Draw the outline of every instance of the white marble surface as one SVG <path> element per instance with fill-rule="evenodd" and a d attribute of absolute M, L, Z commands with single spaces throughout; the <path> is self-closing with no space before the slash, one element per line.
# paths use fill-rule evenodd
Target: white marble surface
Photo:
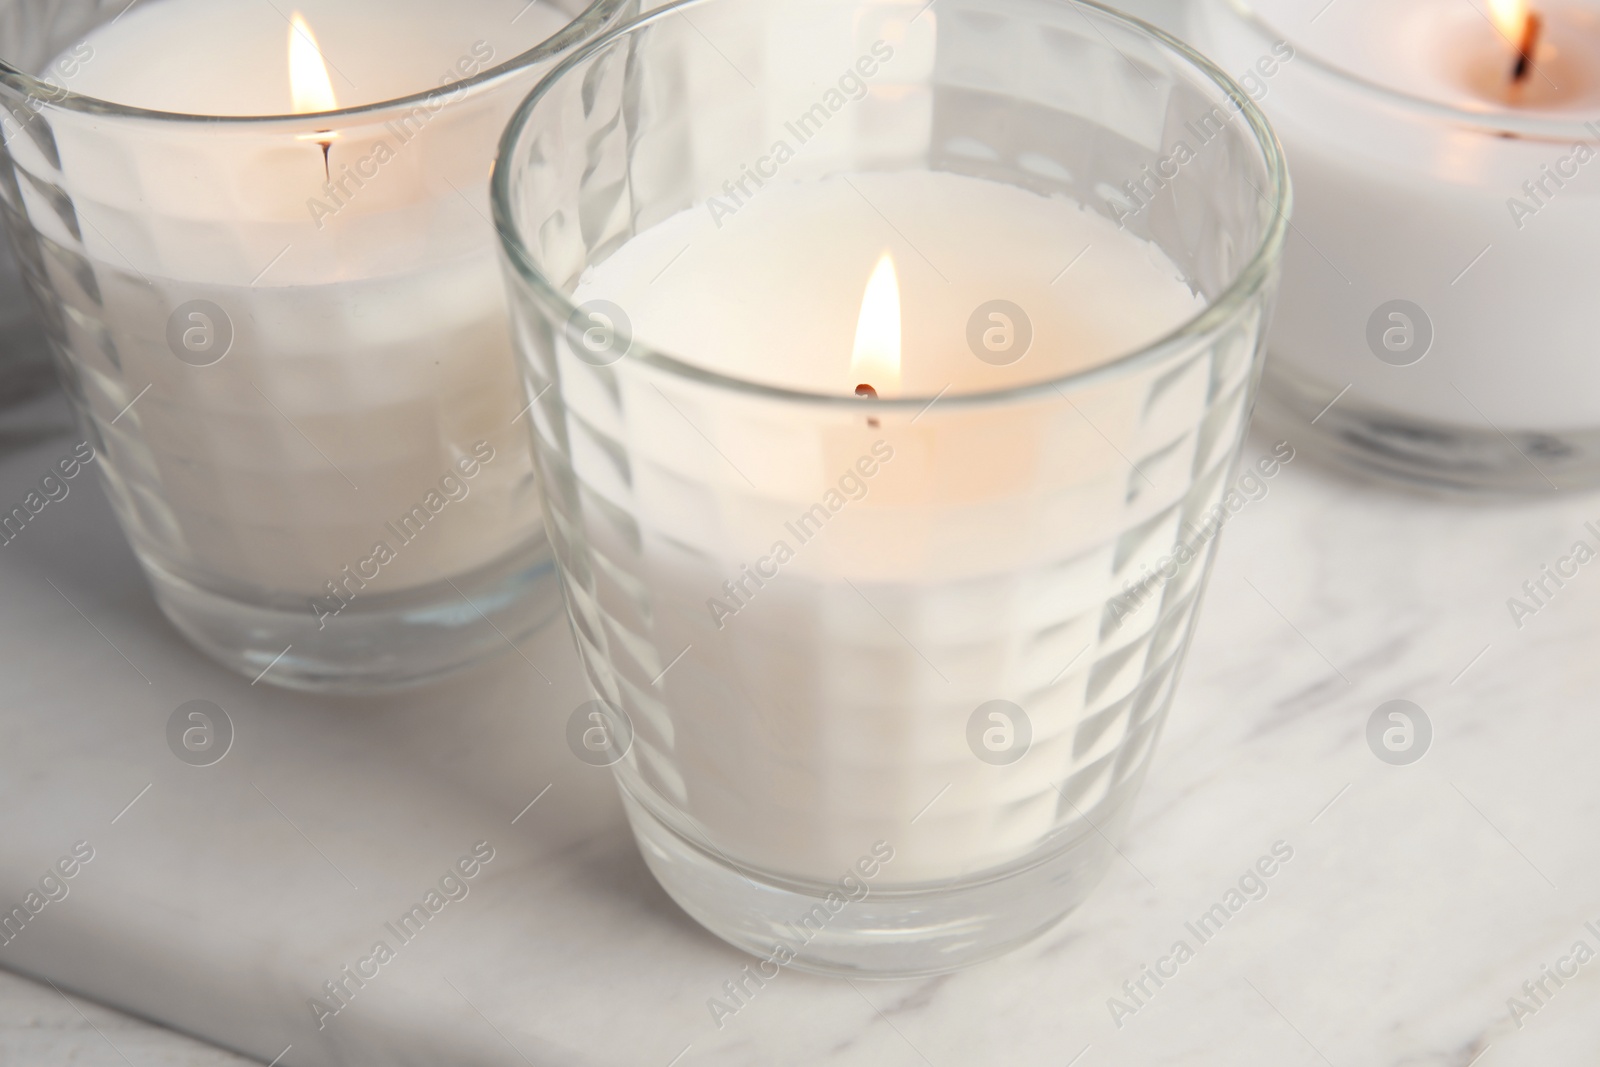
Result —
<path fill-rule="evenodd" d="M 1518 631 L 1504 602 L 1600 518 L 1596 496 L 1489 507 L 1422 499 L 1340 481 L 1301 456 L 1230 526 L 1184 684 L 1120 863 L 1088 904 L 1035 946 L 960 974 L 922 982 L 855 985 L 786 973 L 718 1032 L 704 1003 L 746 961 L 679 914 L 644 873 L 605 775 L 577 762 L 561 740 L 565 715 L 582 697 L 563 633 L 554 629 L 522 650 L 555 684 L 513 654 L 471 676 L 387 702 L 312 701 L 233 679 L 188 650 L 156 615 L 98 492 L 83 482 L 0 553 L 5 715 L 0 725 L 0 899 L 12 901 L 77 839 L 91 840 L 97 855 L 0 956 L 0 964 L 253 1055 L 286 1064 L 670 1064 L 785 1064 L 1064 1064 L 1087 1047 L 1079 1064 L 1309 1064 L 1460 1067 L 1591 1063 L 1600 1043 L 1600 960 L 1584 968 L 1518 1029 L 1505 1002 L 1560 957 L 1600 913 L 1597 782 L 1600 571 L 1585 570 Z M 497 850 L 467 899 L 450 907 L 319 1034 L 305 1001 L 478 839 Z M 1278 839 L 1295 849 L 1263 900 L 1249 905 L 1119 1029 L 1106 1004 Z M 167 751 L 163 728 L 173 707 L 195 697 L 222 703 L 238 727 L 234 749 L 214 768 L 189 768 Z M 1392 697 L 1417 701 L 1436 726 L 1431 752 L 1409 768 L 1381 764 L 1363 739 L 1369 713 Z M 8 414 L 0 499 L 10 500 L 74 439 L 66 433 L 17 447 L 21 416 Z"/>
<path fill-rule="evenodd" d="M 561 737 L 567 713 L 585 697 L 564 632 L 556 628 L 471 675 L 388 701 L 312 700 L 236 680 L 188 649 L 157 614 L 96 486 L 83 479 L 0 553 L 0 901 L 9 906 L 79 839 L 97 850 L 69 888 L 0 952 L 0 966 L 61 987 L 0 980 L 0 1063 L 224 1064 L 235 1060 L 91 1006 L 91 998 L 281 1065 L 933 1065 L 1332 1065 L 1336 1067 L 1546 1067 L 1594 1063 L 1600 1050 L 1600 958 L 1590 962 L 1517 1026 L 1506 1002 L 1581 939 L 1600 951 L 1600 862 L 1593 831 L 1600 818 L 1600 565 L 1587 566 L 1519 630 L 1505 602 L 1600 520 L 1600 496 L 1488 505 L 1422 498 L 1344 480 L 1301 454 L 1229 527 L 1187 673 L 1120 862 L 1087 904 L 1034 946 L 959 974 L 918 982 L 852 984 L 785 972 L 719 1032 L 705 1003 L 747 961 L 684 918 L 644 872 L 607 776 L 574 760 Z M 497 852 L 473 885 L 319 1032 L 306 1002 L 479 839 Z M 1294 858 L 1119 1029 L 1107 1001 L 1173 944 L 1278 840 Z M 0 414 L 0 504 L 7 508 L 77 440 L 51 403 Z M 238 729 L 233 750 L 210 769 L 179 763 L 164 740 L 171 710 L 197 697 L 224 705 Z M 1431 751 L 1412 767 L 1380 763 L 1364 740 L 1369 715 L 1395 697 L 1416 701 L 1435 725 Z"/>
<path fill-rule="evenodd" d="M 0 1063 L 22 1067 L 37 1065 L 71 1065 L 75 1067 L 116 1067 L 156 1065 L 167 1067 L 245 1067 L 254 1062 L 167 1029 L 97 1005 L 42 983 L 37 983 L 0 971 Z"/>

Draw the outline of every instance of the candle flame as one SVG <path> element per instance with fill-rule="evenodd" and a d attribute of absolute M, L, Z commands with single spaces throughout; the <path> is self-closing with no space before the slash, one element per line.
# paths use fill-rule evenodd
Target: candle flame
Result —
<path fill-rule="evenodd" d="M 857 327 L 851 364 L 851 374 L 855 382 L 870 386 L 880 396 L 898 391 L 901 377 L 901 312 L 899 287 L 892 255 L 886 251 L 880 258 L 865 288 Z"/>
<path fill-rule="evenodd" d="M 1525 34 L 1530 14 L 1529 0 L 1488 0 L 1491 18 L 1499 32 L 1515 45 L 1519 45 Z"/>
<path fill-rule="evenodd" d="M 288 59 L 293 113 L 300 114 L 337 110 L 338 105 L 327 69 L 316 40 L 302 15 L 297 11 L 292 14 L 288 40 Z"/>

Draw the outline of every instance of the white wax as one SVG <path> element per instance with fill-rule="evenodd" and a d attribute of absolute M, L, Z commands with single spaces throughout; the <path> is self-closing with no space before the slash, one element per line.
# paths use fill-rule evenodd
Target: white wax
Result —
<path fill-rule="evenodd" d="M 1312 24 L 1319 5 L 1297 0 L 1262 0 L 1260 8 L 1276 30 L 1290 35 L 1296 58 L 1270 63 L 1271 75 L 1256 77 L 1255 92 L 1285 147 L 1295 182 L 1294 226 L 1286 248 L 1284 279 L 1270 341 L 1270 358 L 1330 402 L 1348 386 L 1350 398 L 1396 414 L 1493 433 L 1600 428 L 1600 362 L 1594 358 L 1593 249 L 1600 240 L 1600 179 L 1593 134 L 1579 124 L 1592 110 L 1575 112 L 1491 99 L 1462 86 L 1459 65 L 1474 56 L 1508 78 L 1512 54 L 1480 14 L 1463 2 L 1395 5 L 1374 0 L 1340 0 Z M 1574 107 L 1600 106 L 1600 37 L 1595 31 L 1596 4 L 1571 4 L 1547 9 L 1546 47 L 1562 54 L 1576 73 L 1562 83 Z M 1232 74 L 1256 70 L 1274 42 L 1248 29 L 1223 0 L 1196 0 L 1191 38 Z M 1393 366 L 1374 355 L 1367 338 L 1369 320 L 1382 305 L 1399 299 L 1422 306 L 1435 328 L 1432 350 L 1411 366 Z M 1349 72 L 1408 93 L 1481 114 L 1481 129 L 1373 95 L 1310 63 L 1312 53 Z M 1523 119 L 1565 118 L 1571 132 L 1501 137 L 1495 116 L 1511 126 Z"/>
<path fill-rule="evenodd" d="M 530 70 L 502 85 L 460 93 L 428 111 L 389 112 L 331 123 L 330 153 L 303 134 L 320 126 L 117 123 L 62 113 L 51 122 L 81 237 L 41 202 L 31 214 L 45 235 L 84 250 L 97 292 L 56 267 L 56 289 L 83 321 L 103 324 L 103 335 L 72 327 L 71 359 L 115 461 L 113 485 L 136 545 L 202 581 L 281 601 L 353 590 L 344 577 L 384 543 L 397 555 L 361 592 L 368 598 L 460 576 L 524 548 L 539 530 L 537 490 L 518 413 L 524 402 L 511 350 L 484 186 L 499 130 L 538 72 Z M 162 0 L 133 7 L 49 66 L 52 76 L 77 92 L 145 108 L 220 115 L 281 114 L 290 111 L 287 14 L 256 0 Z M 468 77 L 505 62 L 565 26 L 570 17 L 552 4 L 489 0 L 450 4 L 310 0 L 299 5 L 323 52 L 340 106 L 370 103 Z M 214 366 L 192 367 L 173 355 L 168 317 L 194 299 L 213 302 L 232 320 L 233 348 Z M 421 537 L 403 543 L 391 529 L 482 455 L 480 441 L 495 453 Z M 27 169 L 52 170 L 24 134 L 10 143 Z"/>
<path fill-rule="evenodd" d="M 1170 258 L 1078 204 L 954 174 L 905 171 L 765 188 L 719 230 L 704 205 L 645 230 L 585 276 L 574 297 L 612 300 L 631 317 L 637 339 L 692 363 L 768 384 L 848 397 L 856 384 L 849 362 L 864 286 L 886 248 L 900 269 L 904 395 L 948 394 L 925 415 L 869 404 L 832 411 L 728 401 L 624 368 L 610 388 L 593 374 L 562 375 L 576 471 L 589 501 L 614 501 L 626 524 L 598 505 L 587 538 L 605 572 L 598 585 L 605 609 L 642 626 L 665 655 L 693 646 L 656 687 L 630 692 L 638 776 L 738 862 L 821 880 L 881 839 L 897 850 L 888 880 L 903 883 L 971 874 L 1027 855 L 1063 824 L 1057 784 L 1107 758 L 1133 725 L 1082 733 L 1086 713 L 1131 690 L 1139 673 L 1091 671 L 1149 634 L 1156 611 L 1115 632 L 1102 630 L 1103 607 L 1127 575 L 1178 539 L 1176 507 L 1197 458 L 1194 432 L 1214 383 L 1203 359 L 1154 387 L 1150 379 L 1074 393 L 1075 407 L 1055 393 L 978 410 L 941 409 L 950 397 L 1090 368 L 1172 331 L 1203 306 Z M 1006 298 L 1029 310 L 1037 335 L 1030 353 L 1012 366 L 990 366 L 966 347 L 967 318 L 981 302 Z M 1034 748 L 1014 766 L 989 766 L 967 748 L 966 718 L 989 699 L 1017 700 L 1032 720 Z M 778 540 L 795 552 L 747 603 L 730 596 L 724 583 L 771 559 Z M 1165 465 L 1130 493 L 1132 472 L 1106 435 Z M 1068 790 L 1084 811 L 1104 800 L 1115 776 L 1087 774 Z M 820 533 L 802 539 L 791 524 L 833 492 L 839 504 Z M 623 485 L 615 456 L 589 446 L 591 426 L 633 449 Z M 1113 531 L 1139 528 L 1159 515 L 1169 524 L 1122 548 Z M 866 461 L 873 473 L 846 502 L 839 481 Z M 620 660 L 640 654 L 629 635 L 611 630 L 605 639 Z M 739 608 L 735 617 L 713 619 L 712 598 Z"/>
<path fill-rule="evenodd" d="M 853 392 L 852 345 L 865 284 L 885 249 L 893 254 L 901 291 L 903 351 L 900 394 L 914 396 L 985 391 L 1065 376 L 1148 344 L 1200 312 L 1205 303 L 1182 279 L 1178 268 L 1158 247 L 1125 234 L 1109 219 L 1065 198 L 1051 201 L 1019 188 L 946 172 L 870 173 L 763 189 L 738 214 L 717 221 L 704 206 L 680 213 L 636 237 L 579 283 L 575 301 L 605 297 L 626 310 L 638 339 L 658 350 L 730 376 L 808 392 L 849 395 Z M 968 321 L 981 304 L 1006 299 L 1027 314 L 1035 334 L 1027 355 L 1000 367 L 977 359 L 967 340 Z"/>
<path fill-rule="evenodd" d="M 293 111 L 286 58 L 287 14 L 295 10 L 305 17 L 327 66 L 339 108 L 372 104 L 429 90 L 469 72 L 462 66 L 490 54 L 495 66 L 537 45 L 571 20 L 547 0 L 473 0 L 467 3 L 440 3 L 435 0 L 299 0 L 287 5 L 258 0 L 146 0 L 86 39 L 94 53 L 69 80 L 54 71 L 51 78 L 79 93 L 149 110 L 231 116 L 289 114 Z"/>

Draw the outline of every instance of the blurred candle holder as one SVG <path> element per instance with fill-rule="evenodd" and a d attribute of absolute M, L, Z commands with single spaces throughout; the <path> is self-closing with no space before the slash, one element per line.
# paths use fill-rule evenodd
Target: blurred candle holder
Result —
<path fill-rule="evenodd" d="M 6 0 L 0 4 L 0 98 L 6 141 L 0 199 L 16 256 L 38 304 L 56 363 L 104 474 L 114 509 L 168 619 L 200 649 L 241 674 L 289 687 L 358 691 L 420 683 L 500 651 L 560 610 L 542 523 L 485 186 L 498 136 L 511 112 L 555 59 L 629 13 L 622 0 L 482 0 L 452 5 L 311 0 L 292 15 L 269 4 L 156 0 L 140 4 Z M 4 515 L 6 541 L 25 534 L 26 514 Z"/>
<path fill-rule="evenodd" d="M 1393 480 L 1468 493 L 1539 493 L 1600 485 L 1600 361 L 1595 358 L 1594 246 L 1600 241 L 1600 188 L 1590 176 L 1600 143 L 1600 7 L 1566 0 L 1423 0 L 1402 5 L 1372 0 L 1308 7 L 1290 0 L 1196 0 L 1188 37 L 1247 85 L 1272 120 L 1294 169 L 1297 206 L 1263 389 L 1262 419 L 1275 430 L 1354 468 Z"/>
<path fill-rule="evenodd" d="M 1283 160 L 1264 120 L 1227 76 L 1161 32 L 1090 3 L 693 0 L 655 12 L 583 49 L 544 80 L 508 129 L 492 186 L 521 351 L 537 398 L 531 411 L 548 521 L 576 638 L 598 699 L 573 713 L 568 741 L 585 762 L 612 765 L 641 851 L 659 882 L 700 924 L 772 965 L 877 976 L 940 973 L 998 953 L 1048 929 L 1085 898 L 1110 864 L 1168 708 L 1228 500 L 1228 482 L 1251 406 L 1289 204 Z M 1212 120 L 1214 137 L 1175 169 L 1167 199 L 1122 218 L 1105 209 L 1102 191 L 1172 159 L 1190 124 Z"/>

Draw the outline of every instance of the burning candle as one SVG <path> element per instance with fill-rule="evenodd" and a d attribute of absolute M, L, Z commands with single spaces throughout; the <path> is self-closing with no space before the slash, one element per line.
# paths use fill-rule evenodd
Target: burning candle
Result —
<path fill-rule="evenodd" d="M 871 611 L 850 623 L 857 648 L 812 630 L 824 619 L 855 616 L 861 589 L 897 606 L 894 614 L 937 648 L 972 625 L 978 606 L 948 591 L 1040 567 L 1123 506 L 1118 486 L 1096 482 L 1100 463 L 1121 464 L 1110 450 L 1049 459 L 1040 454 L 1063 418 L 1060 400 L 995 410 L 961 410 L 964 394 L 1067 376 L 1154 340 L 1204 309 L 1170 257 L 1101 215 L 1000 183 L 921 170 L 771 187 L 720 231 L 705 208 L 690 209 L 639 234 L 591 271 L 573 297 L 581 305 L 604 299 L 626 310 L 635 336 L 664 351 L 693 351 L 696 363 L 771 386 L 863 400 L 804 451 L 730 456 L 772 498 L 743 517 L 728 513 L 708 532 L 704 516 L 665 497 L 645 505 L 652 536 L 692 549 L 665 559 L 653 600 L 665 643 L 696 648 L 673 678 L 675 772 L 692 785 L 684 809 L 722 846 L 768 869 L 818 877 L 852 861 L 863 840 L 895 839 L 897 883 L 939 879 L 1017 859 L 1034 846 L 1056 818 L 1049 780 L 1068 764 L 1073 726 L 1086 716 L 1085 676 L 1029 693 L 1027 713 L 1038 755 L 1006 777 L 964 751 L 962 731 L 935 740 L 937 722 L 984 702 L 940 683 L 937 670 L 909 671 L 891 630 L 873 634 Z M 981 321 L 984 328 L 1031 331 L 1026 355 L 1003 366 L 978 358 L 968 343 L 968 320 L 997 293 L 1006 293 L 1027 321 Z M 984 508 L 1028 489 L 1040 477 L 1073 485 L 1054 523 L 1002 533 Z M 871 729 L 908 747 L 879 754 L 875 773 L 859 775 L 850 717 L 858 699 L 875 705 Z M 1094 634 L 1089 617 L 1051 634 L 1036 667 L 1056 674 Z M 1063 605 L 1093 601 L 1113 579 L 1111 570 L 1088 566 L 1053 588 Z M 1088 416 L 1100 430 L 1121 439 L 1140 421 L 1132 396 Z M 1012 453 L 950 463 L 956 441 L 1005 440 Z M 879 403 L 905 396 L 940 397 L 953 408 L 938 419 Z M 897 227 L 915 242 L 884 253 L 881 242 L 895 238 L 869 205 L 895 204 Z M 680 437 L 681 417 L 666 407 L 658 430 L 633 425 L 630 437 Z M 751 729 L 750 705 L 784 710 L 781 730 Z M 1036 799 L 994 822 L 978 815 L 1023 794 Z M 1197 379 L 1166 399 L 1181 408 L 1202 403 Z M 604 409 L 572 397 L 574 415 L 601 419 Z M 787 773 L 797 742 L 805 747 L 804 773 Z M 735 678 L 751 703 L 719 698 Z M 941 809 L 910 821 L 943 786 Z M 734 428 L 699 422 L 719 439 Z M 1065 278 L 1061 269 L 1080 251 L 1084 257 Z M 956 757 L 931 759 L 927 744 Z"/>
<path fill-rule="evenodd" d="M 896 475 L 879 480 L 850 514 L 858 521 L 830 526 L 830 537 L 792 544 L 810 528 L 787 534 L 796 559 L 784 571 L 822 584 L 824 597 L 854 596 L 843 582 L 917 582 L 937 573 L 945 581 L 987 571 L 994 562 L 969 556 L 927 529 L 927 514 L 910 505 L 955 511 L 1026 485 L 1042 471 L 1034 452 L 1060 413 L 1046 410 L 1038 423 L 1016 411 L 953 414 L 967 433 L 1004 435 L 1027 460 L 965 464 L 928 484 L 898 472 L 936 468 L 946 458 L 951 427 L 873 401 L 936 395 L 958 407 L 962 396 L 1064 377 L 1148 344 L 1199 313 L 1205 305 L 1160 248 L 1071 201 L 1041 197 L 1008 184 L 921 170 L 771 187 L 742 210 L 735 225 L 720 227 L 704 207 L 681 212 L 640 233 L 586 275 L 572 297 L 581 308 L 603 303 L 624 309 L 632 335 L 663 351 L 693 352 L 696 366 L 775 388 L 859 400 L 838 434 L 800 465 L 789 450 L 739 456 L 733 462 L 771 482 L 795 515 L 805 513 L 881 437 L 893 451 Z M 785 523 L 766 510 L 757 522 L 717 549 L 710 569 L 686 586 L 682 613 L 725 631 L 745 600 L 723 584 L 746 564 L 771 555 Z M 650 515 L 666 536 L 692 542 L 705 515 L 662 501 Z M 1138 422 L 1140 411 L 1112 407 L 1095 424 L 1115 436 Z M 1052 554 L 1062 530 L 1041 528 L 1018 558 Z M 895 236 L 871 205 L 896 204 L 898 227 L 916 242 L 883 249 Z M 1076 527 L 1120 506 L 1118 489 L 1110 494 L 1067 522 Z M 799 854 L 770 838 L 750 845 L 799 861 Z M 730 672 L 741 654 L 736 637 L 722 644 Z M 925 782 L 907 782 L 897 802 L 910 804 Z M 1006 293 L 1010 315 L 988 311 L 995 293 Z M 610 399 L 598 396 L 569 399 L 580 412 Z M 1168 399 L 1179 408 L 1200 398 L 1177 390 Z M 783 331 L 762 344 L 754 341 L 779 322 Z M 1064 723 L 1082 710 L 1063 705 L 1058 712 Z M 995 355 L 984 347 L 984 332 L 994 330 Z M 918 863 L 919 848 L 907 848 L 906 868 Z M 670 408 L 656 407 L 664 419 L 682 421 Z"/>
<path fill-rule="evenodd" d="M 1531 73 L 1538 50 L 1543 23 L 1543 17 L 1529 9 L 1526 0 L 1490 0 L 1490 9 L 1496 29 L 1509 41 L 1515 41 L 1516 59 L 1512 67 L 1511 80 L 1512 87 L 1520 87 Z"/>
<path fill-rule="evenodd" d="M 1600 102 L 1600 20 L 1595 9 L 1556 2 L 1544 10 L 1533 8 L 1528 0 L 1481 0 L 1477 2 L 1427 0 L 1399 5 L 1366 0 L 1330 5 L 1319 14 L 1294 0 L 1261 0 L 1252 7 L 1261 20 L 1287 36 L 1299 50 L 1388 89 L 1471 110 L 1578 110 Z"/>
<path fill-rule="evenodd" d="M 1367 0 L 1308 6 L 1291 0 L 1205 0 L 1195 6 L 1191 36 L 1228 68 L 1252 72 L 1246 83 L 1272 119 L 1296 173 L 1296 208 L 1279 310 L 1272 333 L 1262 414 L 1286 433 L 1312 436 L 1330 454 L 1382 475 L 1451 488 L 1541 491 L 1600 483 L 1600 363 L 1593 359 L 1592 249 L 1600 238 L 1600 189 L 1591 173 L 1599 130 L 1589 120 L 1600 106 L 1600 7 L 1572 2 L 1421 0 L 1403 5 Z"/>
<path fill-rule="evenodd" d="M 540 47 L 574 18 L 554 5 L 495 0 L 450 5 L 319 3 L 294 12 L 237 0 L 170 0 L 129 9 L 61 48 L 30 103 L 9 100 L 7 151 L 25 180 L 12 235 L 31 274 L 76 398 L 95 433 L 117 512 L 169 618 L 203 649 L 248 675 L 287 684 L 359 688 L 415 682 L 499 650 L 549 612 L 529 592 L 548 563 L 520 411 L 525 403 L 511 358 L 484 185 L 497 133 L 547 55 Z"/>
<path fill-rule="evenodd" d="M 852 376 L 862 380 L 856 387 L 856 395 L 876 399 L 883 395 L 894 395 L 899 391 L 902 343 L 899 285 L 892 255 L 886 251 L 880 258 L 866 287 L 856 331 L 851 364 Z"/>
<path fill-rule="evenodd" d="M 496 171 L 494 202 L 516 290 L 517 335 L 539 400 L 532 414 L 549 520 L 577 640 L 617 747 L 614 767 L 642 853 L 668 892 L 713 932 L 765 956 L 790 922 L 814 932 L 791 952 L 806 967 L 892 975 L 949 969 L 1027 938 L 1062 915 L 1098 875 L 1147 757 L 1190 626 L 1231 464 L 1246 420 L 1286 193 L 1275 144 L 1251 111 L 1236 114 L 1172 178 L 1187 191 L 1175 209 L 1121 219 L 1091 198 L 1173 154 L 1170 136 L 1232 100 L 1190 55 L 1095 6 L 945 0 L 935 9 L 787 0 L 702 0 L 631 23 L 547 78 L 512 125 Z M 715 35 L 732 63 L 706 65 L 696 25 Z M 1169 557 L 1160 593 L 1134 588 Z"/>

